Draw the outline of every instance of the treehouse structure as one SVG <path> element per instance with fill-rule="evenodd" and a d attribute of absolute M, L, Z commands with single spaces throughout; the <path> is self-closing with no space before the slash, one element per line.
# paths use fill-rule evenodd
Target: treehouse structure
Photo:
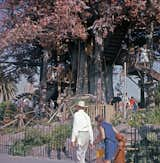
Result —
<path fill-rule="evenodd" d="M 160 34 L 160 29 L 159 27 L 153 28 L 153 23 L 151 26 L 150 33 L 151 37 L 147 38 L 147 33 L 145 33 L 146 29 L 138 29 L 134 31 L 133 29 L 132 33 L 130 28 L 129 30 L 129 25 L 128 23 L 124 23 L 116 28 L 114 32 L 105 40 L 104 47 L 104 53 L 103 55 L 105 59 L 105 62 L 110 64 L 111 65 L 120 65 L 124 66 L 124 62 L 128 63 L 127 64 L 127 75 L 134 83 L 138 85 L 141 90 L 141 104 L 140 102 L 141 107 L 146 107 L 146 105 L 150 108 L 155 106 L 154 98 L 154 94 L 157 82 L 160 81 L 160 72 L 153 68 L 153 63 L 157 61 L 157 65 L 160 60 L 159 61 L 160 50 L 159 46 Z M 143 56 L 142 55 L 144 54 L 138 54 L 139 50 L 141 50 L 143 46 L 146 46 L 146 54 L 148 58 L 147 62 L 145 61 L 140 61 Z M 137 84 L 131 76 L 135 76 L 139 78 L 138 82 Z M 145 92 L 147 97 L 145 100 Z"/>
<path fill-rule="evenodd" d="M 113 91 L 113 80 L 112 76 L 113 72 L 113 65 L 122 65 L 123 67 L 125 61 L 127 64 L 127 72 L 128 76 L 135 75 L 139 78 L 139 83 L 137 83 L 141 90 L 141 105 L 143 108 L 145 104 L 144 97 L 144 92 L 146 92 L 149 98 L 151 91 L 153 95 L 155 86 L 154 83 L 160 80 L 160 73 L 155 70 L 153 70 L 152 66 L 153 62 L 159 60 L 155 57 L 154 52 L 157 48 L 153 49 L 154 43 L 155 41 L 158 42 L 160 36 L 158 27 L 151 29 L 150 34 L 153 36 L 150 39 L 146 38 L 147 33 L 143 33 L 145 30 L 140 29 L 135 32 L 135 30 L 131 31 L 129 22 L 124 22 L 117 26 L 114 31 L 109 33 L 108 37 L 104 40 L 103 47 L 99 48 L 95 43 L 94 45 L 91 37 L 88 41 L 89 46 L 81 42 L 70 43 L 70 47 L 68 52 L 59 56 L 54 50 L 52 56 L 46 56 L 49 54 L 45 54 L 46 59 L 44 58 L 43 51 L 42 47 L 35 45 L 34 48 L 29 48 L 30 45 L 26 45 L 18 48 L 17 52 L 11 57 L 15 56 L 16 61 L 10 61 L 9 57 L 11 51 L 8 51 L 8 61 L 6 58 L 6 54 L 1 56 L 0 62 L 2 63 L 7 71 L 0 72 L 4 74 L 6 79 L 10 77 L 10 75 L 14 74 L 15 78 L 20 74 L 17 71 L 22 71 L 22 73 L 28 73 L 27 76 L 32 77 L 37 71 L 40 67 L 40 87 L 41 91 L 40 94 L 47 89 L 45 100 L 48 101 L 52 100 L 56 101 L 58 97 L 71 95 L 76 94 L 91 93 L 89 94 L 97 95 L 97 91 L 98 83 L 100 80 L 101 90 L 100 94 L 104 94 L 104 98 L 103 101 L 110 102 L 110 99 L 114 96 Z M 150 51 L 148 52 L 149 56 L 149 61 L 145 65 L 142 63 L 137 63 L 137 53 L 135 49 L 136 46 L 140 48 L 147 43 L 147 47 Z M 153 96 L 150 100 L 149 104 L 153 102 Z M 34 74 L 27 70 L 34 70 Z M 25 57 L 21 58 L 22 54 Z M 33 53 L 35 54 L 33 59 Z"/>
<path fill-rule="evenodd" d="M 132 81 L 138 85 L 141 90 L 141 107 L 149 106 L 149 108 L 154 107 L 154 94 L 157 81 L 160 81 L 160 73 L 153 68 L 153 63 L 160 60 L 155 54 L 155 51 L 160 52 L 158 48 L 156 48 L 157 41 L 160 37 L 159 32 L 153 29 L 152 32 L 154 34 L 151 41 L 145 38 L 144 33 L 143 37 L 139 37 L 139 33 L 133 40 L 134 30 L 131 34 L 129 27 L 129 23 L 124 22 L 123 24 L 117 26 L 113 32 L 104 40 L 103 48 L 92 49 L 94 46 L 88 47 L 82 41 L 72 45 L 69 53 L 61 55 L 53 55 L 47 62 L 43 57 L 43 52 L 40 46 L 28 51 L 31 53 L 25 53 L 26 57 L 22 58 L 18 61 L 12 61 L 6 60 L 6 56 L 1 55 L 0 61 L 5 67 L 6 71 L 0 72 L 5 74 L 5 79 L 9 79 L 11 74 L 17 73 L 17 69 L 23 71 L 33 69 L 40 69 L 40 85 L 34 95 L 33 95 L 36 99 L 37 103 L 40 103 L 40 109 L 45 109 L 45 113 L 51 121 L 55 117 L 58 112 L 55 112 L 48 107 L 45 106 L 43 102 L 54 102 L 60 104 L 62 99 L 71 99 L 70 97 L 76 94 L 82 95 L 88 93 L 93 95 L 96 100 L 96 104 L 100 104 L 111 101 L 109 100 L 114 96 L 113 89 L 113 67 L 116 65 L 124 66 L 124 63 L 127 63 L 126 71 L 127 75 Z M 26 112 L 23 110 L 18 112 L 13 120 L 8 120 L 7 115 L 4 119 L 4 127 L 17 123 L 20 128 L 27 125 L 36 118 L 35 114 L 35 110 L 29 110 Z M 146 44 L 148 58 L 147 62 L 142 62 L 138 61 L 140 56 L 138 52 L 142 52 L 142 48 Z M 34 54 L 40 54 L 41 58 L 37 57 L 33 62 L 32 55 L 33 52 L 38 52 Z M 138 83 L 129 77 L 134 76 L 138 77 Z M 22 51 L 18 51 L 18 56 L 24 55 Z M 41 94 L 46 92 L 46 96 L 42 98 Z M 20 74 L 15 74 L 16 78 Z M 28 79 L 32 78 L 30 74 Z M 147 98 L 144 97 L 146 92 Z M 136 32 L 138 33 L 142 31 L 141 30 Z M 153 49 L 153 45 L 156 47 Z M 89 43 L 91 45 L 90 40 Z"/>

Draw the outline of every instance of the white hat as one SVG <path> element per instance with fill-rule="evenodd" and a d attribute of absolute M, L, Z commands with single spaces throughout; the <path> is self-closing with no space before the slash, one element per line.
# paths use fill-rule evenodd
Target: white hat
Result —
<path fill-rule="evenodd" d="M 78 104 L 75 105 L 83 108 L 89 107 L 85 105 L 85 101 L 79 101 Z"/>

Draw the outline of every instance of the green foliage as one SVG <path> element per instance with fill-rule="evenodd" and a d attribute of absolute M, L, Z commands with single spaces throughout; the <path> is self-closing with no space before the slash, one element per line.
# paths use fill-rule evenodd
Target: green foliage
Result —
<path fill-rule="evenodd" d="M 23 155 L 28 152 L 33 147 L 45 145 L 45 144 L 50 145 L 55 149 L 61 148 L 65 145 L 66 139 L 70 137 L 71 133 L 71 126 L 67 124 L 63 124 L 65 125 L 54 126 L 56 127 L 50 132 L 50 131 L 45 133 L 40 129 L 34 128 L 30 128 L 25 130 L 25 138 L 14 143 L 11 149 L 12 154 L 17 155 Z"/>
<path fill-rule="evenodd" d="M 147 132 L 147 137 L 146 137 L 148 141 L 152 142 L 156 142 L 158 140 L 157 135 L 155 132 L 149 132 L 148 134 Z"/>
<path fill-rule="evenodd" d="M 25 153 L 25 149 L 24 142 L 22 141 L 18 141 L 12 146 L 11 151 L 11 153 L 14 155 L 18 155 L 23 156 Z"/>
<path fill-rule="evenodd" d="M 134 151 L 130 150 L 132 151 L 127 151 L 126 158 L 127 162 L 130 163 L 138 162 L 139 163 L 145 163 L 143 162 L 150 163 L 159 163 L 160 161 L 160 151 L 159 153 L 160 145 L 160 140 L 157 139 L 157 133 L 152 131 L 147 131 L 149 132 L 145 134 L 147 134 L 146 137 L 141 139 L 140 144 L 136 144 L 136 146 L 133 146 L 138 148 L 139 149 L 135 151 L 133 150 Z"/>
<path fill-rule="evenodd" d="M 160 155 L 159 150 L 160 144 L 159 136 L 160 131 L 158 126 L 160 125 L 160 107 L 158 107 L 148 111 L 141 111 L 135 112 L 131 114 L 128 121 L 129 125 L 133 127 L 137 127 L 140 129 L 139 132 L 141 139 L 140 143 L 137 147 L 139 148 L 139 151 L 127 151 L 127 161 L 130 162 L 137 162 L 134 160 L 139 160 L 137 161 L 141 163 L 145 162 L 149 163 L 156 162 L 160 162 Z M 150 125 L 145 125 L 148 124 Z"/>
<path fill-rule="evenodd" d="M 5 110 L 5 108 L 0 105 L 0 121 L 3 121 L 4 114 Z"/>
<path fill-rule="evenodd" d="M 156 90 L 155 95 L 155 99 L 156 105 L 160 106 L 160 83 L 159 83 Z"/>
<path fill-rule="evenodd" d="M 114 117 L 112 119 L 112 121 L 111 121 L 114 126 L 116 126 L 120 124 L 121 122 L 122 124 L 123 119 L 124 121 L 123 114 L 121 113 L 116 113 Z"/>
<path fill-rule="evenodd" d="M 146 119 L 146 113 L 143 111 L 139 111 L 137 112 L 133 112 L 129 115 L 128 120 L 128 124 L 133 127 L 139 127 L 143 125 L 144 123 L 145 125 Z"/>
<path fill-rule="evenodd" d="M 146 113 L 146 117 L 147 121 L 146 122 L 150 124 L 155 124 L 160 125 L 160 107 L 156 107 L 158 108 L 153 109 L 150 111 Z"/>
<path fill-rule="evenodd" d="M 53 132 L 53 136 L 51 141 L 52 145 L 53 148 L 58 149 L 56 148 L 61 148 L 65 145 L 66 139 L 70 137 L 71 135 L 71 126 L 67 124 L 65 124 L 60 126 L 59 126 L 55 128 Z"/>
<path fill-rule="evenodd" d="M 3 121 L 4 117 L 4 115 L 8 117 L 13 118 L 14 114 L 14 113 L 16 110 L 16 106 L 10 102 L 3 102 L 1 103 L 0 104 L 0 121 Z"/>
<path fill-rule="evenodd" d="M 151 110 L 147 111 L 142 111 L 134 112 L 130 113 L 130 114 L 128 118 L 128 124 L 133 127 L 140 127 L 145 124 L 151 124 L 160 125 L 160 107 L 158 107 Z"/>

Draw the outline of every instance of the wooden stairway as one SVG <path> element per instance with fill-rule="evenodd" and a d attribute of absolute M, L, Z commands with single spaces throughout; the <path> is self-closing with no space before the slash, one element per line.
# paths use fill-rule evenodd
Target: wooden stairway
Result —
<path fill-rule="evenodd" d="M 110 33 L 107 39 L 105 39 L 104 44 L 104 50 L 103 54 L 105 57 L 106 62 L 110 64 L 114 64 L 121 65 L 123 64 L 122 57 L 123 59 L 124 55 L 121 56 L 122 51 L 121 50 L 121 46 L 122 42 L 125 38 L 126 33 L 128 29 L 128 24 L 125 23 L 120 26 L 117 26 L 115 30 L 111 35 Z"/>
<path fill-rule="evenodd" d="M 145 65 L 139 64 L 138 64 L 134 66 L 136 70 L 141 71 L 142 71 L 148 75 L 149 75 L 155 80 L 160 81 L 160 73 L 152 69 L 150 69 L 143 66 Z"/>

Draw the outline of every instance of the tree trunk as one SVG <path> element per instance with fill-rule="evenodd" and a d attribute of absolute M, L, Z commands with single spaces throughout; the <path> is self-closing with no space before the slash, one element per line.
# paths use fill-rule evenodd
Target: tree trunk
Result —
<path fill-rule="evenodd" d="M 95 67 L 94 60 L 96 60 L 92 57 L 88 59 L 88 70 L 89 82 L 88 80 L 89 93 L 95 95 L 95 91 L 96 93 L 95 89 L 96 91 L 95 80 Z"/>
<path fill-rule="evenodd" d="M 102 68 L 102 57 L 101 59 L 102 48 L 101 46 L 95 43 L 94 48 L 94 52 L 91 56 L 87 56 L 85 53 L 85 44 L 79 41 L 76 45 L 76 42 L 71 48 L 72 58 L 71 63 L 72 61 L 72 70 L 73 78 L 76 83 L 76 93 L 78 94 L 89 93 L 97 96 L 97 102 L 100 103 L 105 102 L 109 102 L 110 100 L 113 96 L 113 80 L 112 69 L 113 71 L 112 65 L 108 65 L 104 66 L 106 63 L 103 66 L 103 71 Z"/>
<path fill-rule="evenodd" d="M 44 109 L 44 107 L 46 103 L 47 86 L 47 72 L 48 62 L 49 56 L 49 52 L 48 50 L 44 50 L 43 55 L 42 65 L 41 67 L 40 82 L 40 108 L 42 112 Z"/>
<path fill-rule="evenodd" d="M 94 44 L 94 50 L 93 54 L 90 59 L 89 62 L 89 93 L 94 94 L 92 95 L 97 95 L 97 85 L 98 81 L 101 77 L 101 61 L 100 54 L 101 56 L 101 51 L 100 47 L 96 44 L 94 42 L 95 46 Z"/>
<path fill-rule="evenodd" d="M 105 64 L 104 72 L 104 76 L 103 74 L 104 78 L 105 96 L 106 99 L 105 99 L 107 103 L 109 103 L 111 99 L 114 95 L 113 86 L 113 66 L 110 64 L 103 63 Z"/>
<path fill-rule="evenodd" d="M 83 43 L 79 41 L 78 50 L 78 55 L 77 70 L 77 77 L 76 88 L 76 92 L 77 94 L 81 94 L 88 93 L 88 70 L 87 57 L 85 53 L 85 47 L 84 43 Z"/>
<path fill-rule="evenodd" d="M 72 86 L 73 92 L 75 95 L 76 91 L 76 87 L 77 77 L 77 73 L 78 67 L 77 69 L 78 61 L 78 46 L 77 42 L 73 42 L 75 43 L 72 43 L 70 47 L 71 57 L 72 72 L 72 78 L 73 82 L 74 82 Z"/>
<path fill-rule="evenodd" d="M 102 59 L 101 55 L 102 51 L 102 46 L 97 44 L 98 43 L 95 43 L 94 48 L 94 53 L 89 62 L 89 93 L 92 93 L 90 94 L 96 95 L 97 99 L 97 103 L 101 103 L 105 102 L 104 87 L 103 78 L 102 63 Z"/>

